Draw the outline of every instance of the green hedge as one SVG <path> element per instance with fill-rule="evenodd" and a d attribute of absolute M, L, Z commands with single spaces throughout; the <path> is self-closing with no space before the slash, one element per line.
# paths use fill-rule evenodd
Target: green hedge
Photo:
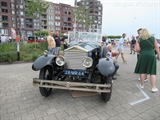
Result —
<path fill-rule="evenodd" d="M 20 60 L 23 61 L 33 61 L 41 55 L 43 54 L 44 50 L 48 49 L 47 48 L 47 42 L 43 42 L 45 43 L 31 43 L 33 44 L 29 43 L 26 44 L 20 43 Z M 10 43 L 0 44 L 0 63 L 4 62 L 8 62 L 11 63 L 15 61 L 17 61 L 17 45 L 14 41 L 13 43 Z"/>

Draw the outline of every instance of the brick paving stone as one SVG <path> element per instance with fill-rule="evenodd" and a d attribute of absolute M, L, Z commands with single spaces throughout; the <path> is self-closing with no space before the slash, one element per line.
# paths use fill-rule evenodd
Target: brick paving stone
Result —
<path fill-rule="evenodd" d="M 66 117 L 65 116 L 65 120 L 80 120 L 74 115 Z"/>
<path fill-rule="evenodd" d="M 19 111 L 15 111 L 14 114 L 15 112 L 15 117 L 20 117 L 27 114 L 27 111 L 25 110 L 21 110 Z"/>
<path fill-rule="evenodd" d="M 112 116 L 109 115 L 105 112 L 100 112 L 100 113 L 96 115 L 96 116 L 102 120 L 106 120 L 110 118 Z"/>
<path fill-rule="evenodd" d="M 87 109 L 83 106 L 77 106 L 75 107 L 78 112 L 80 112 L 85 110 Z"/>
<path fill-rule="evenodd" d="M 75 108 L 71 107 L 71 108 L 65 110 L 66 113 L 71 116 L 72 115 L 78 113 L 78 112 Z"/>
<path fill-rule="evenodd" d="M 7 113 L 9 114 L 2 115 L 0 116 L 1 120 L 12 120 L 14 117 L 14 113 Z"/>
<path fill-rule="evenodd" d="M 93 116 L 86 119 L 87 120 L 103 120 L 101 119 L 96 116 Z M 105 119 L 104 118 L 104 120 L 105 120 Z"/>
<path fill-rule="evenodd" d="M 46 116 L 48 114 L 44 111 L 38 110 L 34 112 L 35 118 L 40 118 Z"/>
<path fill-rule="evenodd" d="M 19 107 L 17 106 L 15 107 L 13 107 L 7 108 L 7 113 L 11 113 L 15 112 L 19 110 Z"/>
<path fill-rule="evenodd" d="M 132 116 L 131 116 L 125 112 L 123 113 L 122 113 L 118 115 L 121 119 L 126 120 L 128 120 L 132 118 Z"/>
<path fill-rule="evenodd" d="M 57 120 L 57 119 L 53 113 L 52 115 L 50 115 L 43 117 L 43 120 Z"/>
<path fill-rule="evenodd" d="M 49 115 L 57 112 L 59 111 L 55 108 L 48 108 L 50 109 L 46 109 L 46 113 Z"/>
<path fill-rule="evenodd" d="M 47 105 L 41 105 L 37 108 L 39 108 L 39 110 L 45 110 L 49 108 L 49 106 Z"/>
<path fill-rule="evenodd" d="M 126 111 L 126 113 L 133 117 L 136 117 L 139 113 L 131 109 L 131 110 Z"/>
<path fill-rule="evenodd" d="M 142 119 L 149 120 L 154 120 L 153 116 L 151 116 L 145 113 L 142 114 L 138 116 L 142 118 Z"/>
<path fill-rule="evenodd" d="M 89 109 L 84 111 L 90 116 L 92 116 L 98 113 L 95 109 Z"/>
<path fill-rule="evenodd" d="M 117 116 L 115 116 L 108 119 L 109 120 L 128 120 L 126 119 L 122 119 Z"/>
<path fill-rule="evenodd" d="M 22 116 L 22 120 L 34 120 L 35 118 L 34 114 L 27 114 Z"/>
<path fill-rule="evenodd" d="M 90 116 L 85 112 L 80 112 L 75 115 L 81 120 L 86 118 Z"/>
<path fill-rule="evenodd" d="M 66 112 L 65 111 L 62 111 L 55 113 L 56 118 L 59 120 L 60 118 L 60 120 L 64 119 L 66 119 L 64 118 L 68 116 Z"/>

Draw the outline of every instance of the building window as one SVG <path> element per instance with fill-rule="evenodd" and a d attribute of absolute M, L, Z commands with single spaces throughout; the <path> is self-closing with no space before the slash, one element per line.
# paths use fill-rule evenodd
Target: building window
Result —
<path fill-rule="evenodd" d="M 55 22 L 55 26 L 60 26 L 60 22 Z"/>
<path fill-rule="evenodd" d="M 14 0 L 9 0 L 12 2 L 14 2 Z"/>
<path fill-rule="evenodd" d="M 27 37 L 32 36 L 32 31 L 27 31 L 27 36 L 29 36 Z"/>
<path fill-rule="evenodd" d="M 56 30 L 60 30 L 60 27 L 56 27 Z"/>
<path fill-rule="evenodd" d="M 52 15 L 48 15 L 48 19 L 51 20 L 53 20 L 53 16 Z"/>
<path fill-rule="evenodd" d="M 14 22 L 12 25 L 13 28 L 16 28 L 16 24 Z"/>
<path fill-rule="evenodd" d="M 2 9 L 3 14 L 4 13 L 8 13 L 8 10 L 6 9 Z"/>
<path fill-rule="evenodd" d="M 0 29 L 0 34 L 3 34 L 8 35 L 8 30 L 4 29 Z"/>
<path fill-rule="evenodd" d="M 7 7 L 7 2 L 1 2 L 1 6 L 3 7 Z"/>
<path fill-rule="evenodd" d="M 22 23 L 23 21 L 24 23 L 24 18 L 20 18 Z"/>
<path fill-rule="evenodd" d="M 11 3 L 11 8 L 14 9 L 14 5 L 15 4 Z"/>
<path fill-rule="evenodd" d="M 21 28 L 24 28 L 24 23 L 21 23 Z"/>
<path fill-rule="evenodd" d="M 20 11 L 20 15 L 24 15 L 24 12 L 22 11 Z"/>
<path fill-rule="evenodd" d="M 15 20 L 14 16 L 13 18 L 12 16 L 12 22 L 16 21 Z"/>
<path fill-rule="evenodd" d="M 18 9 L 18 5 L 16 5 L 17 10 Z"/>
<path fill-rule="evenodd" d="M 16 12 L 12 10 L 11 12 L 14 16 L 15 13 Z"/>
<path fill-rule="evenodd" d="M 98 12 L 98 15 L 101 15 L 101 12 Z"/>
<path fill-rule="evenodd" d="M 2 21 L 2 16 L 0 16 L 0 21 Z"/>
<path fill-rule="evenodd" d="M 20 9 L 23 9 L 23 5 L 20 5 Z"/>
<path fill-rule="evenodd" d="M 2 21 L 8 21 L 8 17 L 6 16 L 2 16 Z"/>
<path fill-rule="evenodd" d="M 23 4 L 24 0 L 20 0 L 20 3 Z"/>
<path fill-rule="evenodd" d="M 0 22 L 0 28 L 2 28 L 2 22 Z"/>
<path fill-rule="evenodd" d="M 55 19 L 60 20 L 60 16 L 55 16 Z"/>

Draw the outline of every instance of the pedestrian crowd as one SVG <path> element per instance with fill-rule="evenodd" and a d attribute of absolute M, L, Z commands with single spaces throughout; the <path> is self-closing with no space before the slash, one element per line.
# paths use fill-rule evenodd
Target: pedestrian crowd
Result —
<path fill-rule="evenodd" d="M 132 36 L 132 38 L 130 42 L 130 54 L 134 54 L 137 53 L 137 62 L 135 68 L 134 73 L 139 74 L 140 77 L 137 79 L 141 82 L 140 83 L 139 87 L 142 89 L 144 88 L 144 82 L 148 81 L 148 79 L 150 79 L 151 87 L 151 92 L 153 92 L 153 93 L 158 91 L 158 89 L 156 86 L 157 65 L 157 59 L 160 60 L 160 52 L 158 44 L 156 39 L 152 36 L 151 35 L 148 30 L 144 28 L 144 29 L 141 28 L 137 30 L 138 34 L 138 36 Z M 114 53 L 112 53 L 112 55 L 115 54 L 115 62 L 118 63 L 118 58 L 120 54 L 124 63 L 128 62 L 127 61 L 124 56 L 124 50 L 125 40 L 126 34 L 124 33 L 123 32 L 122 36 L 119 41 L 117 46 L 117 50 L 116 54 Z M 108 50 L 111 52 L 110 47 Z M 103 44 L 101 45 L 104 45 L 104 41 L 102 42 Z M 117 63 L 116 65 L 118 65 Z M 116 69 L 116 66 L 115 67 Z M 119 66 L 118 67 L 119 69 Z"/>

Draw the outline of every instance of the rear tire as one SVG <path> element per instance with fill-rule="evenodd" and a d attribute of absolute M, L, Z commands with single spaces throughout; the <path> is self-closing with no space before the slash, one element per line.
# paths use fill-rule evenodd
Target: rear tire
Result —
<path fill-rule="evenodd" d="M 101 96 L 102 100 L 105 102 L 109 101 L 111 97 L 112 91 L 112 77 L 104 77 L 106 78 L 102 77 L 104 80 L 103 80 L 105 85 L 105 83 L 110 84 L 111 84 L 110 91 L 109 93 L 103 93 L 102 91 Z M 102 89 L 104 89 L 103 87 Z"/>
<path fill-rule="evenodd" d="M 51 67 L 47 66 L 49 67 L 45 67 L 41 69 L 39 75 L 39 79 L 48 80 L 52 80 L 52 71 Z M 39 87 L 40 92 L 42 96 L 47 97 L 51 94 L 52 90 L 52 88 L 49 88 Z M 45 85 L 45 84 L 44 83 L 44 85 Z"/>

